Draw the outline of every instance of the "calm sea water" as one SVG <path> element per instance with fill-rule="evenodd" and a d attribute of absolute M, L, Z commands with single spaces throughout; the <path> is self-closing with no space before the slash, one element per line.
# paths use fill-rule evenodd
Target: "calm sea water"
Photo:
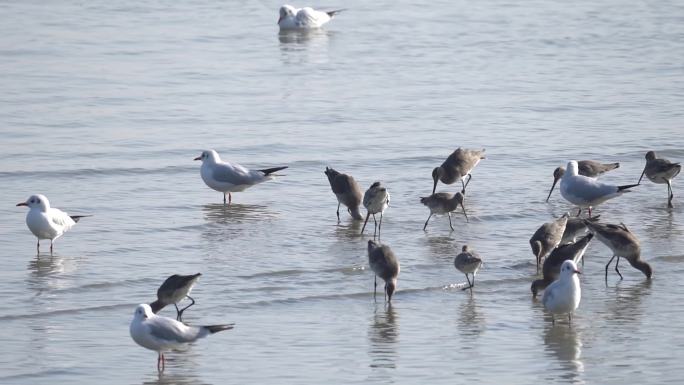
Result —
<path fill-rule="evenodd" d="M 611 272 L 607 285 L 602 276 L 611 251 L 595 240 L 588 249 L 582 278 L 583 298 L 571 328 L 562 322 L 554 327 L 528 289 L 536 271 L 527 240 L 540 224 L 570 209 L 557 192 L 545 203 L 553 169 L 571 159 L 593 159 L 622 164 L 603 179 L 616 184 L 635 183 L 643 169 L 645 151 L 652 149 L 673 160 L 684 160 L 684 4 L 673 1 L 439 1 L 316 2 L 316 7 L 349 8 L 322 31 L 306 35 L 278 35 L 276 22 L 279 3 L 272 1 L 28 1 L 0 1 L 0 186 L 0 299 L 0 382 L 10 384 L 175 383 L 179 384 L 464 383 L 680 383 L 684 373 L 684 285 L 684 191 L 675 180 L 675 209 L 666 209 L 666 186 L 647 183 L 595 210 L 605 221 L 626 223 L 641 239 L 644 257 L 656 270 L 652 282 L 624 263 L 622 282 Z M 236 322 L 235 330 L 210 337 L 169 356 L 165 374 L 157 375 L 155 353 L 138 347 L 129 337 L 128 326 L 137 303 L 153 301 L 158 285 L 170 274 L 204 273 L 193 293 L 197 303 L 184 317 L 192 324 Z M 394 249 L 403 267 L 392 307 L 374 301 L 366 251 L 367 236 L 359 236 L 360 224 L 335 218 L 336 201 L 322 172 L 327 165 L 352 174 L 364 188 L 381 179 L 393 195 L 385 217 L 382 240 Z M 417 200 L 431 191 L 430 171 L 458 146 L 487 149 L 488 158 L 475 169 L 466 204 L 471 222 L 454 215 L 455 231 L 450 233 L 446 217 L 436 217 L 425 232 L 421 231 L 428 212 Z M 224 159 L 255 167 L 290 165 L 284 176 L 235 195 L 232 207 L 221 205 L 222 196 L 203 185 L 195 157 L 204 148 L 216 148 Z M 73 213 L 92 213 L 56 243 L 56 254 L 35 256 L 35 240 L 24 224 L 25 209 L 13 206 L 33 193 L 46 193 L 53 205 Z M 457 287 L 466 279 L 453 268 L 453 259 L 464 242 L 480 252 L 486 261 L 472 296 Z M 440 190 L 456 192 L 457 187 L 440 185 Z"/>

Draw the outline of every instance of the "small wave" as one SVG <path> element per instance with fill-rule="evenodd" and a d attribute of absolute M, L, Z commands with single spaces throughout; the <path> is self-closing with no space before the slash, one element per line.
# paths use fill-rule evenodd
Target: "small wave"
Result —
<path fill-rule="evenodd" d="M 170 175 L 191 172 L 197 167 L 185 166 L 167 166 L 159 168 L 88 168 L 68 170 L 32 171 L 8 171 L 0 172 L 0 178 L 22 177 L 23 179 L 28 178 L 39 178 L 48 177 L 52 178 L 61 177 L 83 177 L 105 175 L 109 176 L 120 175 Z"/>
<path fill-rule="evenodd" d="M 82 308 L 64 309 L 43 312 L 24 314 L 20 314 L 0 316 L 0 320 L 32 319 L 43 318 L 68 314 L 79 314 L 88 312 L 117 309 L 134 309 L 135 304 L 128 303 L 124 304 L 106 305 Z"/>

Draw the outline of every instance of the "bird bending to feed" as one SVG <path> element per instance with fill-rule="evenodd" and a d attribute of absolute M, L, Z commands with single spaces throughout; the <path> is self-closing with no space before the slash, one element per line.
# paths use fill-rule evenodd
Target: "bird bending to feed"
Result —
<path fill-rule="evenodd" d="M 274 173 L 287 168 L 289 166 L 285 166 L 256 170 L 250 170 L 238 164 L 222 161 L 218 153 L 214 150 L 206 150 L 193 160 L 202 160 L 201 172 L 201 176 L 206 185 L 211 188 L 224 194 L 224 204 L 226 204 L 226 194 L 228 194 L 228 205 L 232 200 L 231 192 L 240 192 L 255 185 L 274 178 Z"/>
<path fill-rule="evenodd" d="M 537 229 L 529 241 L 533 254 L 536 258 L 537 272 L 539 269 L 543 259 L 553 251 L 560 243 L 566 227 L 569 215 L 565 214 L 564 215 L 552 222 L 545 223 Z"/>
<path fill-rule="evenodd" d="M 344 204 L 348 209 L 348 211 L 354 220 L 363 220 L 360 209 L 362 194 L 359 186 L 352 176 L 340 173 L 332 168 L 326 167 L 325 173 L 329 181 L 332 191 L 336 195 L 338 202 L 337 214 L 338 222 L 340 221 L 339 210 L 341 204 Z"/>
<path fill-rule="evenodd" d="M 158 353 L 157 369 L 163 372 L 165 364 L 164 352 L 174 349 L 207 336 L 221 331 L 233 329 L 234 324 L 229 324 L 205 326 L 190 326 L 176 320 L 169 318 L 155 315 L 149 305 L 145 304 L 141 304 L 136 307 L 133 319 L 130 325 L 129 331 L 132 338 L 137 344 L 145 348 L 159 352 Z"/>
<path fill-rule="evenodd" d="M 462 290 L 470 289 L 471 293 L 475 283 L 475 276 L 478 271 L 481 267 L 482 261 L 481 257 L 475 252 L 469 249 L 468 245 L 464 245 L 462 248 L 462 252 L 457 255 L 454 260 L 454 265 L 456 269 L 465 274 L 466 278 L 468 282 L 468 286 L 463 288 Z M 472 274 L 472 283 L 470 280 L 468 274 Z"/>
<path fill-rule="evenodd" d="M 281 30 L 305 30 L 319 28 L 330 21 L 336 14 L 341 12 L 345 9 L 341 9 L 330 11 L 321 11 L 315 10 L 309 7 L 299 9 L 287 4 L 280 7 L 279 14 L 278 24 Z"/>
<path fill-rule="evenodd" d="M 641 259 L 640 251 L 640 243 L 636 236 L 623 224 L 618 225 L 597 223 L 589 221 L 585 221 L 588 228 L 597 238 L 600 241 L 610 248 L 613 252 L 613 256 L 605 266 L 605 278 L 607 281 L 608 269 L 613 260 L 617 257 L 615 265 L 615 270 L 622 280 L 623 277 L 617 268 L 621 257 L 625 258 L 634 267 L 642 272 L 649 280 L 652 276 L 652 269 L 650 265 Z"/>
<path fill-rule="evenodd" d="M 567 165 L 567 169 L 562 178 L 560 184 L 561 194 L 566 200 L 580 208 L 580 213 L 583 208 L 588 208 L 589 212 L 589 217 L 591 217 L 592 208 L 608 200 L 621 195 L 625 192 L 629 192 L 629 188 L 637 186 L 639 184 L 624 185 L 620 186 L 603 183 L 591 178 L 584 176 L 578 174 L 578 163 L 575 161 L 570 161 Z"/>
<path fill-rule="evenodd" d="M 576 242 L 578 237 L 583 236 L 588 230 L 588 229 L 584 222 L 585 220 L 589 220 L 593 222 L 597 222 L 600 218 L 600 214 L 591 218 L 585 219 L 577 217 L 569 217 L 566 224 L 565 230 L 562 237 L 560 244 L 561 245 L 572 243 Z"/>
<path fill-rule="evenodd" d="M 581 289 L 578 274 L 581 274 L 573 260 L 567 260 L 561 264 L 559 278 L 547 287 L 542 298 L 542 302 L 544 306 L 552 315 L 552 323 L 556 324 L 554 314 L 567 314 L 570 322 L 572 319 L 572 313 L 578 308 L 581 298 Z"/>
<path fill-rule="evenodd" d="M 177 320 L 182 322 L 182 315 L 184 311 L 195 304 L 195 300 L 189 295 L 193 287 L 196 283 L 201 275 L 201 273 L 189 275 L 181 275 L 175 274 L 167 278 L 157 291 L 157 300 L 149 304 L 152 310 L 155 314 L 169 304 L 174 304 L 177 312 Z M 186 297 L 190 299 L 191 303 L 182 309 L 179 310 L 177 304 Z"/>
<path fill-rule="evenodd" d="M 594 234 L 590 233 L 574 243 L 562 245 L 555 248 L 545 260 L 542 268 L 543 274 L 543 278 L 534 281 L 531 286 L 533 297 L 536 297 L 539 291 L 543 290 L 550 284 L 557 279 L 560 272 L 561 264 L 568 260 L 572 260 L 576 265 L 580 259 L 582 259 L 588 245 Z"/>
<path fill-rule="evenodd" d="M 451 220 L 451 212 L 454 211 L 461 205 L 466 220 L 469 221 L 466 212 L 464 204 L 464 196 L 460 191 L 455 194 L 445 193 L 435 193 L 428 197 L 421 197 L 420 202 L 430 209 L 430 214 L 425 223 L 423 230 L 425 231 L 432 214 L 447 214 L 449 219 L 450 227 L 453 232 L 454 229 Z"/>
<path fill-rule="evenodd" d="M 591 178 L 597 178 L 601 175 L 609 171 L 619 168 L 620 164 L 618 163 L 602 163 L 591 160 L 582 160 L 578 162 L 578 174 L 584 176 Z M 564 167 L 557 167 L 553 173 L 554 180 L 546 200 L 547 203 L 557 183 L 565 173 Z"/>
<path fill-rule="evenodd" d="M 645 174 L 652 183 L 662 184 L 666 183 L 668 187 L 668 207 L 673 208 L 672 200 L 673 198 L 672 184 L 671 180 L 681 172 L 681 163 L 673 163 L 664 158 L 657 158 L 655 151 L 648 151 L 645 157 L 647 162 L 639 180 L 639 184 Z"/>
<path fill-rule="evenodd" d="M 42 194 L 31 195 L 25 202 L 20 202 L 15 206 L 27 206 L 29 210 L 26 216 L 26 223 L 31 232 L 37 237 L 37 252 L 40 253 L 40 239 L 50 239 L 50 253 L 53 252 L 53 242 L 60 237 L 78 222 L 81 218 L 92 216 L 90 215 L 76 215 L 72 216 L 58 209 L 50 207 L 48 199 Z"/>
<path fill-rule="evenodd" d="M 374 274 L 374 298 L 376 294 L 378 276 L 385 281 L 384 289 L 387 301 L 391 302 L 392 296 L 396 288 L 397 280 L 400 270 L 399 262 L 389 246 L 381 244 L 372 240 L 368 240 L 368 250 L 369 264 Z"/>
<path fill-rule="evenodd" d="M 485 149 L 480 150 L 464 149 L 458 147 L 442 164 L 442 165 L 433 169 L 432 176 L 434 183 L 432 193 L 434 195 L 438 181 L 440 181 L 445 184 L 452 184 L 459 180 L 462 182 L 462 193 L 465 194 L 465 190 L 467 186 L 472 178 L 471 172 L 476 165 L 483 159 L 485 159 L 484 153 Z M 466 176 L 468 176 L 467 182 L 463 182 Z"/>
<path fill-rule="evenodd" d="M 361 232 L 363 234 L 366 225 L 370 216 L 373 215 L 375 226 L 374 235 L 381 230 L 383 215 L 385 209 L 389 206 L 390 200 L 390 195 L 386 188 L 379 182 L 374 182 L 365 193 L 363 199 L 363 204 L 367 211 L 367 215 L 363 226 Z M 380 215 L 380 224 L 379 229 L 375 215 L 379 213 Z"/>

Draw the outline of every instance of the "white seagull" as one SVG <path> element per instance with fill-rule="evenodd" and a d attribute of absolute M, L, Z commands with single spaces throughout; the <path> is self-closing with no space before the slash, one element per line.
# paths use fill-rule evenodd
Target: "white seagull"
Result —
<path fill-rule="evenodd" d="M 570 322 L 572 318 L 572 313 L 578 308 L 581 298 L 581 291 L 579 279 L 577 274 L 581 274 L 573 260 L 566 260 L 561 266 L 559 279 L 555 281 L 545 289 L 542 301 L 544 306 L 552 315 L 552 322 L 555 323 L 554 314 L 567 314 Z"/>
<path fill-rule="evenodd" d="M 129 329 L 132 339 L 139 345 L 145 348 L 158 352 L 158 357 L 157 366 L 159 371 L 163 371 L 165 364 L 164 352 L 180 347 L 185 344 L 193 342 L 208 335 L 225 330 L 233 329 L 234 324 L 230 324 L 206 326 L 190 326 L 170 318 L 155 315 L 149 305 L 145 304 L 140 304 L 136 309 Z"/>
<path fill-rule="evenodd" d="M 43 194 L 31 195 L 25 202 L 18 203 L 16 206 L 25 206 L 30 207 L 26 217 L 26 223 L 31 232 L 38 238 L 37 245 L 37 252 L 40 253 L 40 239 L 51 239 L 50 251 L 52 254 L 54 241 L 61 236 L 77 223 L 82 218 L 91 215 L 82 215 L 70 216 L 67 213 L 55 208 L 51 208 L 48 200 Z"/>
<path fill-rule="evenodd" d="M 232 200 L 231 192 L 240 192 L 252 186 L 274 178 L 274 173 L 287 168 L 289 166 L 284 166 L 258 170 L 250 170 L 240 165 L 221 161 L 219 154 L 214 150 L 204 150 L 199 157 L 193 159 L 202 161 L 201 172 L 201 176 L 206 185 L 215 190 L 224 193 L 224 205 L 226 202 L 226 194 L 228 194 L 228 205 Z"/>
<path fill-rule="evenodd" d="M 306 30 L 319 28 L 330 21 L 335 15 L 344 10 L 342 9 L 330 11 L 321 11 L 315 10 L 309 7 L 298 9 L 290 5 L 282 5 L 279 11 L 279 15 L 278 24 L 281 30 Z"/>
<path fill-rule="evenodd" d="M 625 185 L 619 186 L 603 183 L 589 177 L 583 176 L 578 174 L 578 165 L 577 161 L 570 161 L 567 165 L 567 169 L 561 179 L 560 187 L 563 198 L 580 208 L 580 213 L 583 208 L 588 208 L 590 218 L 592 207 L 596 206 L 608 200 L 621 195 L 625 192 L 629 192 L 629 188 L 637 186 L 638 184 Z"/>

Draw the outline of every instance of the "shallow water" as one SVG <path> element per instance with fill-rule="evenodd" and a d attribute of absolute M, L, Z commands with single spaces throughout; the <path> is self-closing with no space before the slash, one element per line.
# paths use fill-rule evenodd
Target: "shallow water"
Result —
<path fill-rule="evenodd" d="M 557 192 L 544 204 L 553 169 L 571 159 L 595 159 L 622 165 L 603 179 L 620 185 L 637 182 L 647 149 L 674 160 L 684 160 L 683 107 L 684 6 L 677 2 L 459 2 L 345 2 L 347 10 L 321 31 L 307 35 L 277 34 L 277 2 L 240 3 L 211 1 L 191 2 L 0 2 L 0 144 L 2 151 L 0 222 L 1 320 L 0 382 L 13 384 L 94 383 L 262 384 L 507 382 L 512 383 L 680 383 L 684 343 L 681 275 L 684 271 L 684 194 L 675 183 L 675 209 L 666 209 L 666 186 L 647 183 L 595 210 L 605 221 L 626 223 L 640 238 L 644 257 L 656 270 L 652 281 L 623 262 L 621 282 L 611 269 L 607 285 L 602 275 L 611 251 L 596 240 L 589 246 L 582 277 L 583 299 L 570 328 L 564 320 L 554 327 L 528 289 L 536 271 L 527 240 L 539 225 L 570 209 Z M 127 331 L 136 304 L 153 301 L 156 288 L 170 274 L 204 273 L 193 293 L 197 303 L 184 316 L 192 324 L 235 322 L 237 328 L 194 344 L 185 351 L 168 354 L 166 373 L 157 375 L 154 353 L 134 345 Z M 382 241 L 391 246 L 402 264 L 397 292 L 391 307 L 373 299 L 365 236 L 358 236 L 362 224 L 335 218 L 336 201 L 322 172 L 327 165 L 354 175 L 363 188 L 381 179 L 393 196 L 383 222 Z M 433 218 L 426 232 L 421 231 L 428 212 L 417 200 L 431 191 L 430 171 L 458 146 L 486 148 L 488 157 L 475 168 L 466 203 L 471 223 L 454 214 L 454 233 L 444 217 Z M 233 196 L 234 205 L 224 208 L 221 195 L 203 185 L 195 158 L 203 148 L 215 148 L 227 160 L 255 167 L 290 165 L 282 177 Z M 24 225 L 25 210 L 13 205 L 40 191 L 56 206 L 73 214 L 92 213 L 56 243 L 54 255 L 35 255 L 35 239 Z M 465 278 L 453 268 L 453 258 L 466 242 L 486 259 L 472 296 L 459 290 Z M 315 5 L 335 8 L 341 4 L 326 1 Z M 438 190 L 455 192 L 458 187 L 440 185 Z"/>

